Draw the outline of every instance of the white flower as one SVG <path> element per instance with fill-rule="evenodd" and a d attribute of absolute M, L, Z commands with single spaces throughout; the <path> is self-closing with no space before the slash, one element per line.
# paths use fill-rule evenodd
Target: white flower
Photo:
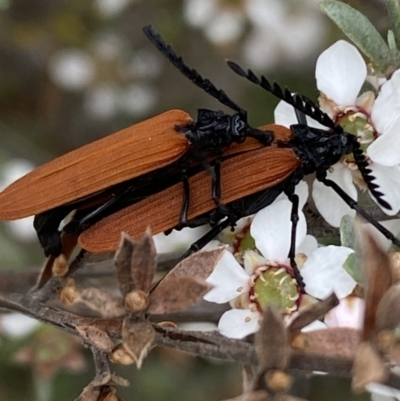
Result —
<path fill-rule="evenodd" d="M 217 44 L 221 44 L 235 41 L 240 37 L 244 30 L 244 19 L 242 11 L 236 4 L 225 3 L 218 0 L 186 0 L 184 4 L 184 12 L 186 20 L 193 26 L 202 28 L 208 39 Z"/>
<path fill-rule="evenodd" d="M 52 57 L 49 63 L 49 74 L 52 80 L 58 85 L 67 90 L 76 91 L 82 90 L 90 84 L 94 78 L 95 72 L 95 63 L 91 56 L 79 49 L 66 49 L 56 52 Z"/>
<path fill-rule="evenodd" d="M 400 209 L 400 135 L 400 70 L 395 71 L 393 76 L 381 86 L 376 99 L 372 91 L 364 92 L 359 95 L 361 89 L 366 80 L 371 80 L 367 75 L 367 67 L 358 50 L 352 45 L 342 40 L 337 42 L 319 56 L 316 67 L 316 74 L 317 86 L 321 93 L 320 102 L 321 108 L 336 122 L 343 126 L 346 132 L 356 135 L 370 160 L 370 168 L 380 191 L 384 194 L 383 198 L 392 206 L 391 210 L 383 209 L 388 215 L 395 215 Z M 355 212 L 349 208 L 339 196 L 319 181 L 314 181 L 312 194 L 317 208 L 326 221 L 333 226 L 338 227 L 342 216 L 346 214 L 354 216 Z M 353 198 L 357 200 L 357 192 L 355 183 L 362 189 L 366 189 L 365 183 L 362 179 L 353 161 L 344 159 L 335 164 L 328 173 L 328 178 L 339 184 L 343 190 Z M 292 108 L 285 103 L 281 102 L 275 111 L 275 121 L 280 124 L 288 126 L 297 122 Z M 322 127 L 309 119 L 310 126 Z M 374 82 L 380 81 L 376 78 Z"/>
<path fill-rule="evenodd" d="M 0 191 L 1 191 L 13 182 L 32 171 L 35 166 L 29 161 L 22 159 L 13 159 L 6 163 L 2 168 L 0 175 Z M 33 216 L 13 221 L 6 222 L 6 225 L 14 236 L 18 239 L 24 241 L 28 241 L 37 238 L 37 234 L 33 227 Z"/>
<path fill-rule="evenodd" d="M 217 328 L 223 335 L 233 338 L 242 338 L 258 330 L 262 311 L 272 302 L 283 313 L 287 314 L 296 310 L 301 296 L 298 286 L 291 274 L 291 268 L 287 257 L 290 246 L 291 233 L 292 227 L 290 219 L 292 204 L 286 199 L 279 199 L 272 204 L 255 215 L 250 230 L 257 248 L 263 256 L 250 250 L 244 252 L 244 269 L 230 252 L 226 251 L 211 275 L 206 281 L 215 287 L 204 296 L 207 301 L 219 303 L 231 302 L 233 308 L 222 315 Z M 341 266 L 353 250 L 343 247 L 331 246 L 318 249 L 316 239 L 306 235 L 306 223 L 304 214 L 299 210 L 299 218 L 296 235 L 296 262 L 303 265 L 301 270 L 306 286 L 306 292 L 315 297 L 323 298 L 334 291 L 341 297 L 349 295 L 354 288 L 355 282 L 345 271 Z"/>
<path fill-rule="evenodd" d="M 247 0 L 236 2 L 220 0 L 184 0 L 184 12 L 185 20 L 192 26 L 202 29 L 206 37 L 216 45 L 238 42 L 239 37 L 246 36 L 243 46 L 244 55 L 248 63 L 263 68 L 271 68 L 279 63 L 287 65 L 292 62 L 298 67 L 300 63 L 306 63 L 309 59 L 309 55 L 314 53 L 317 46 L 324 40 L 326 29 L 322 16 L 314 5 L 309 4 L 309 0 L 297 0 L 296 5 L 301 2 L 301 7 L 294 7 L 290 2 L 284 2 L 280 0 Z M 251 29 L 247 29 L 249 24 Z"/>
<path fill-rule="evenodd" d="M 342 299 L 339 305 L 330 311 L 325 315 L 324 321 L 327 327 L 348 327 L 356 329 L 361 330 L 363 326 L 364 315 L 365 309 L 365 301 L 359 297 L 349 296 L 344 299 Z"/>
<path fill-rule="evenodd" d="M 306 1 L 297 0 L 294 8 L 294 2 L 287 2 L 280 0 L 245 0 L 243 12 L 247 15 L 252 25 L 252 29 L 246 37 L 243 48 L 244 55 L 247 64 L 257 68 L 261 68 L 265 71 L 283 64 L 287 68 L 293 65 L 299 68 L 307 63 L 317 48 L 324 40 L 326 32 L 326 25 L 323 20 L 322 15 L 315 6 Z"/>

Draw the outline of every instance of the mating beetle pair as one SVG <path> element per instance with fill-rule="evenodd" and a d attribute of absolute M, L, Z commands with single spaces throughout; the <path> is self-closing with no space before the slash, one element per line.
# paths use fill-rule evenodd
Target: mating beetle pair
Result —
<path fill-rule="evenodd" d="M 335 183 L 326 178 L 326 171 L 345 154 L 351 153 L 371 193 L 383 207 L 390 208 L 374 183 L 367 163 L 356 137 L 345 132 L 307 98 L 284 91 L 277 84 L 271 85 L 264 76 L 260 79 L 251 71 L 246 72 L 234 62 L 228 62 L 229 67 L 235 72 L 295 107 L 299 123 L 288 128 L 272 125 L 257 129 L 248 125 L 246 112 L 234 103 L 227 95 L 186 65 L 151 27 L 146 26 L 144 32 L 163 54 L 191 81 L 237 113 L 232 116 L 219 111 L 199 110 L 196 123 L 186 112 L 175 110 L 169 111 L 78 149 L 40 167 L 5 189 L 0 195 L 0 219 L 9 220 L 35 215 L 35 228 L 47 255 L 57 256 L 64 251 L 58 230 L 60 222 L 73 210 L 77 210 L 72 222 L 65 227 L 65 231 L 79 234 L 79 243 L 87 250 L 99 252 L 116 248 L 121 231 L 125 231 L 137 238 L 148 224 L 155 233 L 183 226 L 193 227 L 209 222 L 213 225 L 211 231 L 190 248 L 190 252 L 199 249 L 226 227 L 233 226 L 239 218 L 252 214 L 273 202 L 280 193 L 285 192 L 293 203 L 292 216 L 292 245 L 288 255 L 294 267 L 294 239 L 296 228 L 298 201 L 293 189 L 305 175 L 316 173 L 316 178 L 339 194 L 343 200 L 396 244 L 400 243 L 393 235 L 368 215 Z M 304 116 L 309 116 L 329 129 L 325 130 L 308 127 Z M 297 280 L 302 283 L 297 271 Z"/>

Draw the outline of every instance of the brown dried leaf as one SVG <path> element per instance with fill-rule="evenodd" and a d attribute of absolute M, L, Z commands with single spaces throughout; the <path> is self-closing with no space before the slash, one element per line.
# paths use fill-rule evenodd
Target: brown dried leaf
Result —
<path fill-rule="evenodd" d="M 253 392 L 244 394 L 234 398 L 223 400 L 226 401 L 268 401 L 272 400 L 272 396 L 267 393 L 267 392 L 263 390 L 259 390 Z"/>
<path fill-rule="evenodd" d="M 354 357 L 356 349 L 360 341 L 360 332 L 354 329 L 348 328 L 326 328 L 328 329 L 317 330 L 298 334 L 292 341 L 292 347 L 295 349 L 325 356 L 352 358 Z M 301 346 L 297 346 L 300 342 Z"/>
<path fill-rule="evenodd" d="M 155 332 L 151 324 L 147 321 L 139 321 L 126 318 L 123 323 L 122 332 L 122 336 L 123 344 L 126 349 L 134 359 L 138 368 L 140 368 L 142 364 L 144 359 L 147 355 L 153 344 L 155 339 Z"/>
<path fill-rule="evenodd" d="M 387 350 L 388 357 L 398 366 L 400 366 L 400 344 L 395 343 L 389 350 Z"/>
<path fill-rule="evenodd" d="M 396 284 L 389 289 L 383 296 L 378 306 L 376 314 L 376 327 L 377 331 L 386 330 L 393 330 L 400 325 L 400 285 Z"/>
<path fill-rule="evenodd" d="M 105 331 L 93 326 L 81 325 L 83 326 L 76 326 L 76 329 L 85 342 L 96 347 L 99 350 L 103 352 L 110 353 L 114 347 L 114 343 Z"/>
<path fill-rule="evenodd" d="M 176 312 L 187 308 L 199 302 L 202 298 L 212 287 L 203 281 L 193 277 L 183 276 L 167 276 L 153 291 L 150 296 L 147 312 L 153 314 L 160 314 Z"/>
<path fill-rule="evenodd" d="M 119 246 L 115 254 L 114 262 L 114 266 L 116 270 L 118 283 L 120 291 L 123 297 L 128 293 L 134 289 L 134 285 L 130 270 L 131 266 L 132 259 L 132 255 L 135 245 L 134 241 L 130 237 L 127 233 L 121 233 L 121 238 Z"/>
<path fill-rule="evenodd" d="M 291 323 L 288 328 L 291 333 L 298 332 L 305 327 L 323 316 L 328 312 L 339 304 L 339 300 L 336 295 L 333 293 L 324 300 L 316 303 L 312 305 L 300 313 Z"/>
<path fill-rule="evenodd" d="M 121 399 L 116 393 L 116 389 L 113 387 L 107 386 L 102 388 L 102 391 L 98 401 L 121 401 Z"/>
<path fill-rule="evenodd" d="M 133 281 L 135 290 L 140 290 L 147 294 L 150 292 L 150 288 L 157 266 L 157 255 L 154 243 L 149 229 L 147 229 L 140 241 L 135 244 L 132 255 L 131 270 L 131 274 Z"/>
<path fill-rule="evenodd" d="M 363 334 L 363 340 L 367 340 L 371 338 L 375 332 L 376 324 L 377 309 L 381 299 L 389 289 L 393 283 L 390 260 L 386 252 L 380 248 L 373 236 L 366 230 L 359 229 L 362 237 L 361 256 L 362 269 L 365 281 L 365 310 Z"/>
<path fill-rule="evenodd" d="M 126 314 L 126 311 L 121 297 L 118 297 L 106 291 L 91 287 L 93 288 L 88 288 L 81 291 L 81 297 L 80 301 L 86 305 L 93 310 L 99 313 L 102 317 L 107 318 L 112 318 L 122 316 Z"/>
<path fill-rule="evenodd" d="M 358 347 L 354 361 L 353 368 L 353 374 L 352 387 L 354 391 L 360 392 L 365 390 L 365 386 L 372 382 L 381 383 L 388 379 L 388 371 L 381 357 L 372 345 L 367 342 L 363 342 Z"/>
<path fill-rule="evenodd" d="M 168 273 L 164 279 L 165 280 L 171 276 L 188 276 L 198 278 L 196 279 L 206 280 L 213 271 L 215 267 L 223 255 L 226 249 L 225 247 L 219 247 L 215 249 L 210 251 L 201 251 L 194 254 L 190 256 L 183 260 L 179 263 Z"/>
<path fill-rule="evenodd" d="M 98 401 L 100 394 L 101 390 L 98 388 L 94 387 L 92 383 L 89 383 L 83 390 L 81 394 L 74 400 L 77 401 Z"/>
<path fill-rule="evenodd" d="M 272 369 L 285 369 L 288 363 L 290 352 L 290 348 L 288 340 L 288 333 L 282 318 L 280 314 L 273 307 L 268 307 L 264 313 L 260 329 L 255 336 L 255 350 L 261 365 L 267 370 Z"/>
<path fill-rule="evenodd" d="M 90 383 L 86 386 L 79 397 L 74 400 L 77 401 L 111 401 L 120 399 L 115 395 L 114 385 L 122 386 L 126 387 L 129 386 L 129 382 L 124 379 L 109 373 L 105 373 L 102 375 L 97 377 Z M 118 398 L 108 396 L 110 395 L 114 395 Z"/>

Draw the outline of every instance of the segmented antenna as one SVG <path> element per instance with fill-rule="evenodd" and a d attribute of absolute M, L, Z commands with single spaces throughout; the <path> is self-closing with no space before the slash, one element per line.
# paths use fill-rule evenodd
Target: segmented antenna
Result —
<path fill-rule="evenodd" d="M 307 122 L 306 115 L 301 111 L 296 108 L 294 108 L 295 113 L 298 123 L 303 125 L 307 125 Z M 301 95 L 295 94 L 293 97 L 297 100 L 296 98 L 300 96 Z"/>
<path fill-rule="evenodd" d="M 338 127 L 330 117 L 325 113 L 310 99 L 302 95 L 297 94 L 293 95 L 286 87 L 284 91 L 275 81 L 272 85 L 262 74 L 259 79 L 252 70 L 248 69 L 247 72 L 236 63 L 227 59 L 227 64 L 234 72 L 261 87 L 271 93 L 275 96 L 293 106 L 297 110 L 305 114 L 327 127 L 334 129 L 338 129 Z"/>
<path fill-rule="evenodd" d="M 143 32 L 147 37 L 157 48 L 161 53 L 165 55 L 172 64 L 186 77 L 197 86 L 226 106 L 239 113 L 245 113 L 245 111 L 232 101 L 224 91 L 215 87 L 209 80 L 204 78 L 194 69 L 192 69 L 186 65 L 182 57 L 178 56 L 170 45 L 166 43 L 160 34 L 156 31 L 152 25 L 148 25 L 143 28 Z"/>
<path fill-rule="evenodd" d="M 360 147 L 360 145 L 355 139 L 355 144 L 353 150 L 354 159 L 365 182 L 366 182 L 367 186 L 371 193 L 382 207 L 390 210 L 393 208 L 383 198 L 384 194 L 379 190 L 379 186 L 373 182 L 375 178 L 372 174 L 372 170 L 370 169 L 365 155 Z"/>

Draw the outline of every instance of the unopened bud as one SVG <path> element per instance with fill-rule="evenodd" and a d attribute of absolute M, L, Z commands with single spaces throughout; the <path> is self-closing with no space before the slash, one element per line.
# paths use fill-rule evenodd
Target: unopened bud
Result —
<path fill-rule="evenodd" d="M 391 347 L 395 345 L 396 341 L 395 335 L 394 335 L 393 331 L 389 330 L 382 330 L 382 331 L 378 333 L 376 341 L 378 346 L 382 351 L 387 352 L 388 352 Z"/>
<path fill-rule="evenodd" d="M 148 296 L 145 292 L 138 290 L 134 290 L 132 291 L 126 295 L 125 300 L 125 305 L 127 309 L 134 313 L 142 312 L 143 311 L 147 308 L 148 304 Z"/>
<path fill-rule="evenodd" d="M 273 391 L 276 392 L 285 392 L 290 389 L 292 382 L 292 381 L 291 377 L 284 372 L 279 370 L 271 370 L 266 373 L 265 378 L 265 382 L 268 388 Z"/>
<path fill-rule="evenodd" d="M 78 289 L 75 286 L 74 280 L 70 279 L 65 287 L 61 290 L 59 298 L 61 302 L 65 305 L 72 305 L 76 303 L 80 298 L 80 294 Z"/>
<path fill-rule="evenodd" d="M 131 355 L 129 354 L 123 345 L 124 344 L 119 344 L 119 345 L 115 347 L 111 353 L 110 358 L 111 362 L 118 364 L 126 365 L 130 365 L 134 363 L 135 362 Z"/>
<path fill-rule="evenodd" d="M 162 321 L 164 322 L 160 322 L 157 324 L 163 328 L 170 328 L 174 329 L 178 327 L 177 324 L 171 321 Z"/>
<path fill-rule="evenodd" d="M 291 342 L 291 346 L 292 348 L 297 350 L 302 351 L 306 350 L 309 345 L 309 342 L 306 334 L 300 333 L 301 334 L 297 334 L 292 338 Z"/>
<path fill-rule="evenodd" d="M 63 276 L 68 272 L 69 268 L 67 259 L 65 255 L 61 254 L 56 258 L 55 259 L 52 267 L 52 271 L 54 275 L 59 276 Z"/>

